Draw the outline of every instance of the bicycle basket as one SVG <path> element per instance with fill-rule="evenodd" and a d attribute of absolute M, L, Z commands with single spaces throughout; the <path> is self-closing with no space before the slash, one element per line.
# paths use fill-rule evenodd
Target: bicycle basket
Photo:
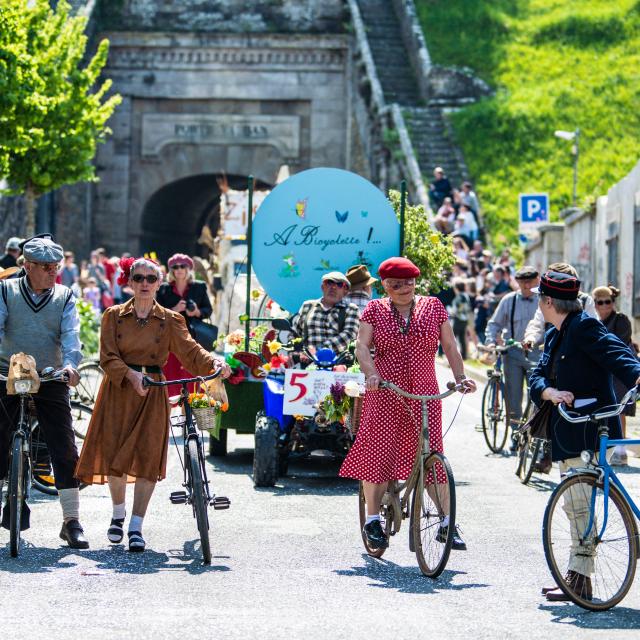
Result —
<path fill-rule="evenodd" d="M 478 360 L 484 365 L 491 366 L 495 364 L 497 359 L 495 352 L 480 352 L 478 356 Z"/>
<path fill-rule="evenodd" d="M 359 426 L 361 417 L 363 402 L 363 397 L 351 397 L 351 406 L 350 410 L 348 414 L 348 425 L 352 435 L 355 439 Z"/>
<path fill-rule="evenodd" d="M 202 408 L 192 408 L 192 411 L 199 429 L 203 431 L 205 430 L 209 431 L 212 436 L 218 439 L 221 425 L 221 412 L 213 407 L 206 407 Z"/>

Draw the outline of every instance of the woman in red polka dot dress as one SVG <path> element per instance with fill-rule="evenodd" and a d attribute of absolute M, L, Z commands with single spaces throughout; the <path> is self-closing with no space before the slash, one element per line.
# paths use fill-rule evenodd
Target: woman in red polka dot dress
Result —
<path fill-rule="evenodd" d="M 364 531 L 372 548 L 384 548 L 389 544 L 380 522 L 379 506 L 389 481 L 406 479 L 410 474 L 418 444 L 421 421 L 421 403 L 416 400 L 402 399 L 391 390 L 378 390 L 379 381 L 387 379 L 408 392 L 420 395 L 433 395 L 439 393 L 435 370 L 435 356 L 440 342 L 456 380 L 464 384 L 468 391 L 476 391 L 475 382 L 466 378 L 462 359 L 444 307 L 438 298 L 415 295 L 416 278 L 421 274 L 419 268 L 405 258 L 391 258 L 380 264 L 378 271 L 387 297 L 370 301 L 362 313 L 356 350 L 361 369 L 365 375 L 367 392 L 364 399 L 362 416 L 356 440 L 341 468 L 339 476 L 362 480 L 368 514 Z M 428 403 L 430 448 L 443 453 L 441 402 L 433 401 Z M 465 550 L 466 546 L 456 530 L 454 537 L 453 549 Z M 411 407 L 412 417 L 408 416 L 406 406 Z M 372 346 L 375 350 L 375 357 L 370 356 Z"/>

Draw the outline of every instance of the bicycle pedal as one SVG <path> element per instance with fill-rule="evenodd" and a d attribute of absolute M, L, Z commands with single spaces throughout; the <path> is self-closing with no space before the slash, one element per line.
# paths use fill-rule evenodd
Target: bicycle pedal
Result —
<path fill-rule="evenodd" d="M 212 507 L 217 510 L 228 509 L 230 506 L 230 502 L 229 498 L 223 496 L 219 496 L 212 499 L 211 504 Z"/>
<path fill-rule="evenodd" d="M 178 491 L 170 493 L 170 499 L 171 503 L 176 504 L 185 504 L 187 501 L 187 493 L 184 491 Z"/>

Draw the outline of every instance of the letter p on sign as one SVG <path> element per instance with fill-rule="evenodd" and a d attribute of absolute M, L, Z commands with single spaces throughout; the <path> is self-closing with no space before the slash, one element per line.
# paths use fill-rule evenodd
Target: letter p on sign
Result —
<path fill-rule="evenodd" d="M 549 222 L 549 200 L 547 194 L 520 194 L 519 199 L 519 219 L 520 225 L 534 225 Z"/>

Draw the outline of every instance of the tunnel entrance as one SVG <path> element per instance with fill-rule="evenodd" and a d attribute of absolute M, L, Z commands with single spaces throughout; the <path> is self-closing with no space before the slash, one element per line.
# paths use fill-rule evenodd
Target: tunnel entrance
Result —
<path fill-rule="evenodd" d="M 143 253 L 154 252 L 163 263 L 173 254 L 177 252 L 193 255 L 207 256 L 207 249 L 197 243 L 203 226 L 207 225 L 215 237 L 220 225 L 220 198 L 221 192 L 216 179 L 222 177 L 217 174 L 202 174 L 181 179 L 161 187 L 147 200 L 142 217 L 142 232 L 140 242 L 140 248 Z M 227 175 L 226 179 L 231 189 L 242 190 L 247 188 L 247 176 Z M 256 181 L 255 189 L 268 189 L 272 186 L 260 181 Z"/>

